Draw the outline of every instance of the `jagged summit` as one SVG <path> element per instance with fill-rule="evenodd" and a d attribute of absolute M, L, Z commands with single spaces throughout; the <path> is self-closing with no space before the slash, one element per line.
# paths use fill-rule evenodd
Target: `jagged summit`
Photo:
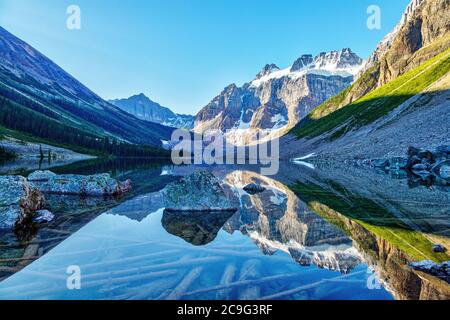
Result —
<path fill-rule="evenodd" d="M 265 76 L 270 74 L 275 71 L 279 71 L 280 69 L 277 65 L 273 64 L 268 64 L 256 75 L 256 79 L 259 79 Z"/>
<path fill-rule="evenodd" d="M 350 48 L 345 48 L 340 51 L 333 51 L 326 53 L 320 53 L 315 59 L 314 64 L 316 69 L 333 70 L 351 68 L 361 65 L 363 61 L 360 57 L 355 54 Z"/>
<path fill-rule="evenodd" d="M 359 72 L 364 61 L 355 53 L 349 48 L 345 48 L 338 51 L 334 50 L 329 52 L 322 52 L 314 57 L 310 54 L 305 54 L 301 56 L 290 67 L 283 69 L 278 68 L 275 64 L 268 65 L 262 70 L 252 82 L 251 85 L 257 87 L 261 85 L 265 82 L 272 79 L 277 79 L 288 76 L 295 78 L 301 76 L 305 73 L 317 73 L 330 76 L 334 75 L 345 76 L 353 76 Z"/>
<path fill-rule="evenodd" d="M 240 87 L 233 84 L 229 85 L 196 115 L 195 131 L 200 132 L 220 130 L 228 133 L 227 138 L 229 142 L 239 145 L 250 144 L 254 142 L 255 132 L 263 132 L 275 136 L 292 127 L 315 107 L 329 98 L 343 90 L 353 82 L 353 76 L 357 73 L 363 62 L 351 49 L 345 48 L 339 51 L 324 52 L 314 57 L 310 54 L 303 55 L 287 68 L 281 70 L 276 64 L 268 64 L 257 74 L 256 78 Z"/>
<path fill-rule="evenodd" d="M 321 52 L 317 56 L 313 58 L 312 54 L 307 54 L 303 55 L 298 59 L 294 63 L 290 69 L 291 72 L 299 71 L 304 69 L 333 70 L 337 70 L 358 67 L 362 64 L 363 60 L 349 48 L 345 48 L 339 51 Z"/>
<path fill-rule="evenodd" d="M 303 55 L 295 61 L 291 68 L 291 72 L 297 71 L 305 68 L 311 65 L 314 61 L 314 59 L 312 55 L 310 54 L 307 54 Z"/>

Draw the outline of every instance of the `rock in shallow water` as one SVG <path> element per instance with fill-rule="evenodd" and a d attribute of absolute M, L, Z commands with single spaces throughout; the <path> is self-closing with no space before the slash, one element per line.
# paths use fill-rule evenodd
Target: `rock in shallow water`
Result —
<path fill-rule="evenodd" d="M 92 196 L 118 196 L 130 191 L 132 188 L 132 184 L 130 180 L 123 182 L 118 181 L 114 179 L 108 174 L 98 174 L 89 176 L 66 174 L 68 175 L 55 175 L 48 171 L 47 173 L 39 172 L 33 173 L 30 177 L 37 180 L 33 180 L 33 185 L 43 192 L 51 194 L 71 195 Z"/>
<path fill-rule="evenodd" d="M 36 211 L 43 208 L 45 200 L 40 191 L 32 188 L 24 177 L 18 176 L 2 176 L 0 179 L 0 229 L 10 229 L 14 227 L 18 224 L 22 224 L 31 219 Z"/>
<path fill-rule="evenodd" d="M 182 212 L 196 212 L 225 211 L 237 211 L 236 207 L 232 205 L 218 179 L 208 171 L 204 170 L 196 171 L 189 175 L 184 177 L 179 181 L 168 185 L 163 191 L 164 197 L 164 204 L 167 211 Z"/>
<path fill-rule="evenodd" d="M 44 223 L 52 221 L 54 218 L 54 214 L 47 210 L 37 210 L 32 221 L 39 223 Z"/>

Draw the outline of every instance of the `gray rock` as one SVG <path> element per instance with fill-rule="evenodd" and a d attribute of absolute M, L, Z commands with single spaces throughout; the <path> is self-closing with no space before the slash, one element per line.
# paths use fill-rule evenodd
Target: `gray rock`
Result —
<path fill-rule="evenodd" d="M 255 194 L 260 193 L 265 191 L 266 189 L 260 185 L 258 185 L 254 183 L 250 184 L 249 184 L 242 189 L 248 193 L 253 194 Z"/>
<path fill-rule="evenodd" d="M 432 247 L 433 252 L 440 253 L 442 253 L 446 251 L 446 249 L 443 245 L 439 244 L 434 244 Z"/>
<path fill-rule="evenodd" d="M 416 164 L 412 166 L 412 170 L 417 171 L 425 171 L 429 170 L 429 166 L 428 164 L 418 163 L 420 164 Z"/>
<path fill-rule="evenodd" d="M 446 145 L 444 146 L 440 146 L 436 148 L 436 151 L 438 152 L 447 153 L 445 154 L 450 154 L 450 145 Z"/>
<path fill-rule="evenodd" d="M 415 270 L 421 271 L 439 278 L 447 282 L 448 283 L 450 283 L 450 261 L 445 262 L 439 265 L 434 262 L 429 260 L 425 260 L 425 261 L 410 263 L 410 267 L 411 267 Z"/>
<path fill-rule="evenodd" d="M 88 196 L 118 196 L 130 191 L 132 188 L 132 184 L 130 180 L 124 182 L 120 182 L 113 178 L 108 174 L 97 174 L 89 176 L 77 175 L 57 175 L 49 177 L 49 180 L 41 182 L 34 182 L 33 185 L 40 189 L 42 192 L 50 194 L 75 195 Z"/>
<path fill-rule="evenodd" d="M 39 223 L 44 223 L 52 221 L 54 218 L 54 214 L 47 210 L 37 210 L 33 218 L 33 221 Z"/>
<path fill-rule="evenodd" d="M 42 195 L 38 190 L 31 188 L 29 184 L 25 178 L 20 176 L 0 176 L 0 229 L 9 229 L 30 219 L 37 210 L 42 209 L 45 201 Z"/>
<path fill-rule="evenodd" d="M 413 171 L 413 173 L 417 176 L 421 177 L 422 179 L 426 179 L 428 177 L 432 175 L 432 173 L 426 170 L 419 170 L 417 171 Z"/>
<path fill-rule="evenodd" d="M 404 169 L 407 167 L 408 163 L 408 159 L 399 157 L 395 157 L 390 159 L 389 160 L 389 168 L 392 169 Z"/>
<path fill-rule="evenodd" d="M 179 181 L 168 185 L 163 191 L 164 197 L 164 203 L 166 210 L 178 212 L 189 211 L 194 212 L 199 211 L 203 212 L 220 211 L 237 211 L 236 207 L 232 205 L 218 179 L 212 174 L 204 169 L 200 171 L 196 171 L 189 175 L 184 177 Z"/>
<path fill-rule="evenodd" d="M 310 113 L 313 109 L 349 86 L 353 81 L 353 75 L 334 75 L 317 74 L 314 70 L 326 68 L 329 63 L 335 64 L 340 68 L 353 68 L 362 64 L 362 59 L 357 56 L 349 49 L 344 49 L 339 52 L 335 51 L 320 54 L 315 57 L 304 55 L 295 61 L 290 72 L 296 72 L 301 69 L 305 70 L 304 75 L 297 77 L 292 77 L 289 73 L 279 77 L 264 77 L 280 69 L 274 65 L 267 65 L 257 74 L 256 79 L 239 87 L 234 84 L 227 87 L 202 109 L 198 113 L 196 117 L 196 125 L 202 124 L 205 131 L 209 129 L 225 131 L 245 125 L 254 130 L 244 130 L 236 137 L 236 141 L 255 141 L 255 130 L 277 130 L 284 127 L 289 128 Z"/>
<path fill-rule="evenodd" d="M 446 180 L 450 180 L 450 164 L 448 165 L 442 165 L 439 169 L 439 175 L 441 178 Z"/>
<path fill-rule="evenodd" d="M 420 149 L 412 146 L 411 145 L 408 149 L 407 153 L 409 158 L 415 157 L 418 156 L 421 151 L 424 151 Z"/>
<path fill-rule="evenodd" d="M 46 170 L 42 171 L 40 170 L 32 173 L 28 176 L 28 181 L 34 182 L 39 181 L 47 181 L 51 179 L 52 178 L 56 177 L 56 174 L 50 171 Z"/>
<path fill-rule="evenodd" d="M 372 165 L 376 168 L 384 168 L 388 167 L 389 163 L 389 161 L 385 159 L 375 159 L 373 160 L 372 161 Z"/>

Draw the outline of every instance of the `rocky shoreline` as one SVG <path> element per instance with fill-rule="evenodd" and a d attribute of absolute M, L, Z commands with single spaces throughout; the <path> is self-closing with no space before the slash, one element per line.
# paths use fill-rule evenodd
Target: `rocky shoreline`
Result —
<path fill-rule="evenodd" d="M 398 176 L 405 175 L 412 181 L 428 185 L 450 186 L 450 145 L 440 146 L 433 150 L 420 149 L 415 147 L 409 147 L 407 153 L 407 157 L 401 157 L 383 158 L 360 160 L 353 161 L 357 166 L 368 167 L 381 170 L 392 175 Z"/>
<path fill-rule="evenodd" d="M 44 210 L 46 205 L 45 194 L 68 195 L 77 195 L 83 197 L 118 197 L 132 190 L 132 184 L 130 180 L 122 182 L 115 180 L 108 174 L 98 174 L 89 176 L 77 175 L 58 175 L 50 171 L 35 171 L 26 178 L 21 176 L 0 176 L 0 229 L 8 229 L 21 228 L 29 225 L 33 223 L 43 223 L 52 220 L 54 216 L 50 211 Z"/>

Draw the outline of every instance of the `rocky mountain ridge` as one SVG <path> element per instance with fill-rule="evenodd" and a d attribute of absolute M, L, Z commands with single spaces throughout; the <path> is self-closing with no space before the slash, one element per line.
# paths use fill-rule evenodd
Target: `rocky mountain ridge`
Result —
<path fill-rule="evenodd" d="M 148 98 L 145 94 L 141 93 L 142 94 L 135 95 L 128 98 L 122 99 L 109 100 L 110 103 L 131 114 L 142 120 L 153 122 L 166 126 L 178 128 L 193 129 L 195 117 L 191 115 L 179 114 L 174 113 L 170 108 L 164 107 Z"/>
<path fill-rule="evenodd" d="M 161 140 L 168 140 L 173 129 L 153 123 L 142 121 L 105 101 L 48 58 L 28 44 L 0 27 L 0 97 L 14 110 L 14 114 L 9 114 L 8 117 L 20 115 L 31 121 L 38 118 L 41 126 L 43 121 L 53 129 L 60 126 L 67 129 L 63 132 L 70 133 L 80 131 L 79 136 L 92 136 L 98 139 L 106 137 L 129 143 L 156 146 L 161 147 Z M 24 129 L 31 130 L 31 125 Z M 2 125 L 8 125 L 3 120 Z M 57 141 L 67 143 L 70 141 Z M 27 132 L 33 134 L 37 132 Z"/>
<path fill-rule="evenodd" d="M 195 132 L 217 131 L 226 132 L 228 142 L 238 145 L 245 145 L 260 141 L 258 134 L 262 134 L 268 137 L 276 137 L 292 127 L 315 107 L 346 88 L 353 82 L 353 78 L 358 72 L 363 62 L 351 49 L 346 48 L 339 51 L 333 51 L 326 53 L 321 53 L 315 57 L 311 55 L 303 55 L 287 68 L 281 69 L 274 64 L 268 64 L 257 74 L 254 80 L 239 87 L 234 84 L 228 86 L 196 115 Z"/>

